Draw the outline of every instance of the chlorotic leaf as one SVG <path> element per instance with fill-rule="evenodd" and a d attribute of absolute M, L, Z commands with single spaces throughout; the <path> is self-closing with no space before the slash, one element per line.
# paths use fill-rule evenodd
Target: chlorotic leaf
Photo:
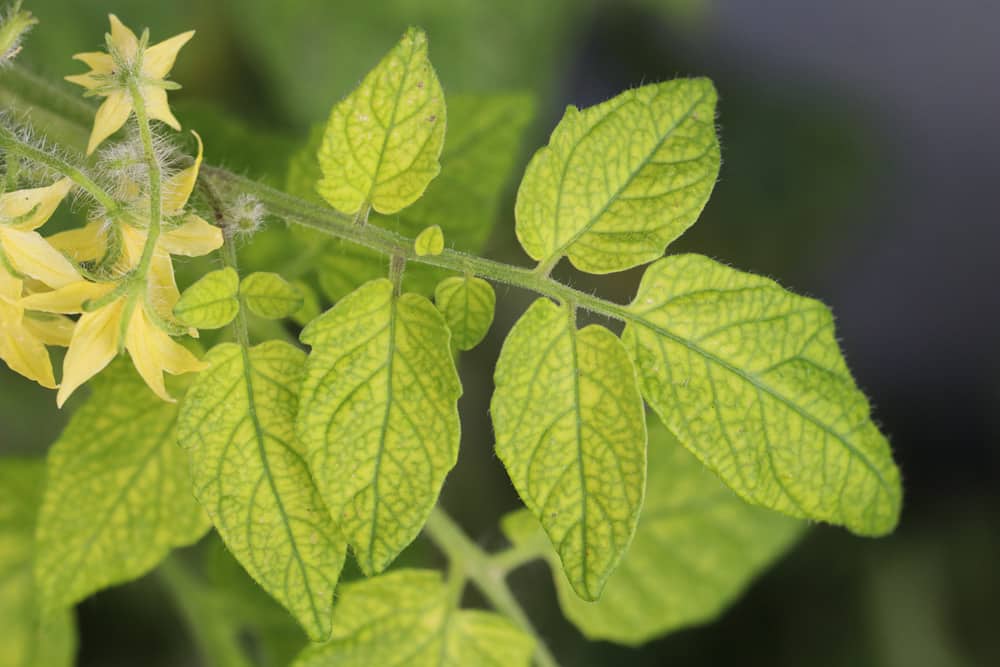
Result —
<path fill-rule="evenodd" d="M 774 512 L 747 504 L 736 496 L 684 449 L 657 420 L 649 423 L 649 468 L 646 497 L 634 540 L 618 569 L 612 574 L 599 602 L 585 602 L 576 595 L 559 568 L 557 555 L 549 548 L 547 556 L 552 568 L 560 604 L 565 615 L 591 640 L 607 640 L 634 646 L 683 627 L 710 621 L 731 603 L 756 576 L 794 543 L 805 527 L 803 523 Z M 503 528 L 513 542 L 521 544 L 541 532 L 538 523 L 525 509 L 504 517 Z"/>
<path fill-rule="evenodd" d="M 419 200 L 398 214 L 389 216 L 371 215 L 369 222 L 412 238 L 428 226 L 439 225 L 452 247 L 467 252 L 482 251 L 496 220 L 499 201 L 518 154 L 523 133 L 533 114 L 534 104 L 531 96 L 523 94 L 449 94 L 447 139 L 440 158 L 442 171 Z M 338 240 L 324 240 L 325 250 L 315 262 L 320 285 L 328 298 L 335 302 L 369 280 L 384 276 L 388 270 L 385 258 L 366 248 Z M 290 161 L 286 186 L 289 192 L 308 198 L 317 198 L 315 187 L 321 173 L 316 154 L 322 140 L 322 130 L 310 135 L 310 142 Z M 444 274 L 440 269 L 413 263 L 404 274 L 404 290 L 430 295 Z"/>
<path fill-rule="evenodd" d="M 238 292 L 239 288 L 239 276 L 233 268 L 226 268 L 209 272 L 188 288 L 174 307 L 174 315 L 183 324 L 200 329 L 217 329 L 229 324 L 235 317 L 239 310 Z"/>
<path fill-rule="evenodd" d="M 77 641 L 72 609 L 62 608 L 43 613 L 33 573 L 33 564 L 36 558 L 35 537 L 37 515 L 45 485 L 45 466 L 41 460 L 0 458 L 0 624 L 3 639 L 0 643 L 0 665 L 15 667 L 70 667 L 74 662 Z"/>
<path fill-rule="evenodd" d="M 299 437 L 308 450 L 309 464 L 320 492 L 351 546 L 364 573 L 370 576 L 383 570 L 418 534 L 436 501 L 445 476 L 456 463 L 460 433 L 457 402 L 462 390 L 449 347 L 449 332 L 442 316 L 426 298 L 413 294 L 395 295 L 390 281 L 381 278 L 364 285 L 306 327 L 300 338 L 311 347 L 303 383 L 297 427 Z"/>
<path fill-rule="evenodd" d="M 482 279 L 470 276 L 445 278 L 435 289 L 435 304 L 444 316 L 452 335 L 452 345 L 459 350 L 470 350 L 482 341 L 492 324 L 494 316 L 496 297 L 492 285 Z"/>
<path fill-rule="evenodd" d="M 446 122 L 445 96 L 427 54 L 427 37 L 420 29 L 410 28 L 401 40 L 365 78 L 358 88 L 332 109 L 318 157 L 324 177 L 318 184 L 318 191 L 331 206 L 345 213 L 354 214 L 369 206 L 379 213 L 391 214 L 409 206 L 421 196 L 429 183 L 440 171 L 439 157 L 443 146 Z"/>
<path fill-rule="evenodd" d="M 186 456 L 176 443 L 177 406 L 156 397 L 129 364 L 118 362 L 95 379 L 93 392 L 72 418 L 48 454 L 48 480 L 39 516 L 36 577 L 45 608 L 67 607 L 105 587 L 135 579 L 149 572 L 174 548 L 196 542 L 209 528 L 208 518 L 193 496 Z"/>
<path fill-rule="evenodd" d="M 294 419 L 305 354 L 282 341 L 272 341 L 249 349 L 226 343 L 213 348 L 206 357 L 211 368 L 202 371 L 184 399 L 178 423 L 178 440 L 189 452 L 196 494 L 228 548 L 255 580 L 290 611 L 313 641 L 325 640 L 330 634 L 334 590 L 343 564 L 346 548 L 316 489 L 306 465 L 303 450 L 294 433 Z"/>
<path fill-rule="evenodd" d="M 501 352 L 495 371 L 496 390 L 490 407 L 497 440 L 496 449 L 524 503 L 539 520 L 557 550 L 572 587 L 583 599 L 598 599 L 606 581 L 629 546 L 636 526 L 645 486 L 646 438 L 643 408 L 634 369 L 619 339 L 606 329 L 593 324 L 577 331 L 571 310 L 543 298 L 536 300 L 511 330 Z"/>
<path fill-rule="evenodd" d="M 415 253 L 419 256 L 434 255 L 440 255 L 444 248 L 444 235 L 439 225 L 433 225 L 420 232 L 416 238 L 414 244 Z"/>
<path fill-rule="evenodd" d="M 529 667 L 534 649 L 534 641 L 504 617 L 492 612 L 456 609 L 452 593 L 436 571 L 398 570 L 375 578 L 346 584 L 341 587 L 335 612 L 333 636 L 328 643 L 309 647 L 300 654 L 293 667 L 465 667 Z"/>
<path fill-rule="evenodd" d="M 284 280 L 279 274 L 267 272 L 255 272 L 245 277 L 240 285 L 239 292 L 247 308 L 254 314 L 267 319 L 280 319 L 291 316 L 300 310 L 304 304 L 303 294 L 293 285 Z"/>
<path fill-rule="evenodd" d="M 745 500 L 795 516 L 842 525 L 860 535 L 882 535 L 892 530 L 898 521 L 901 499 L 900 478 L 887 441 L 872 421 L 867 400 L 852 379 L 837 344 L 831 313 L 821 302 L 791 294 L 769 279 L 738 271 L 698 255 L 678 255 L 660 260 L 647 269 L 634 302 L 628 307 L 629 321 L 622 338 L 638 368 L 643 395 L 683 444 Z"/>
<path fill-rule="evenodd" d="M 709 79 L 682 79 L 631 89 L 601 104 L 582 110 L 570 106 L 551 136 L 548 145 L 539 150 L 528 165 L 516 199 L 516 233 L 522 245 L 532 258 L 551 265 L 564 255 L 580 270 L 598 274 L 619 271 L 659 258 L 668 245 L 696 221 L 714 186 L 720 166 L 720 152 L 714 124 L 716 93 Z"/>

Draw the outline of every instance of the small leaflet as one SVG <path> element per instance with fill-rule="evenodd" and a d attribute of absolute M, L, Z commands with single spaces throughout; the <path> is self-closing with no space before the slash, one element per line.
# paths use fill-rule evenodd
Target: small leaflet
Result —
<path fill-rule="evenodd" d="M 240 285 L 239 292 L 248 310 L 256 315 L 268 319 L 280 319 L 291 316 L 298 312 L 304 305 L 304 299 L 303 295 L 296 286 L 286 281 L 279 274 L 267 272 L 255 272 L 245 277 Z"/>
<path fill-rule="evenodd" d="M 444 316 L 452 335 L 452 344 L 456 350 L 465 351 L 476 347 L 485 337 L 493 322 L 496 298 L 492 285 L 484 280 L 470 276 L 448 277 L 439 283 L 435 291 L 435 304 Z"/>
<path fill-rule="evenodd" d="M 239 310 L 238 292 L 239 288 L 239 278 L 237 273 L 231 266 L 205 274 L 185 291 L 173 309 L 174 316 L 183 324 L 200 329 L 217 329 L 227 325 L 234 319 Z"/>

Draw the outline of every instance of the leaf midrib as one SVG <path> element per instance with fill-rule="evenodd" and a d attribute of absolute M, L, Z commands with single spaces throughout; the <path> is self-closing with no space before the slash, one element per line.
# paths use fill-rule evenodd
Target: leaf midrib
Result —
<path fill-rule="evenodd" d="M 252 374 L 252 363 L 248 348 L 244 345 L 239 345 L 242 357 L 242 372 L 247 394 L 248 413 L 253 428 L 259 456 L 264 474 L 280 515 L 292 552 L 302 574 L 302 583 L 305 588 L 313 616 L 317 626 L 322 631 L 323 625 L 311 586 L 309 574 L 299 551 L 296 539 L 291 530 L 290 520 L 279 492 L 274 481 L 265 445 L 265 434 L 257 413 Z"/>
<path fill-rule="evenodd" d="M 410 75 L 410 68 L 414 58 L 419 50 L 419 46 L 415 46 L 407 56 L 402 79 L 394 97 L 392 111 L 387 125 L 385 129 L 382 143 L 375 166 L 372 172 L 370 185 L 361 208 L 371 203 L 375 188 L 380 185 L 378 178 L 391 134 L 396 128 L 396 118 L 398 113 L 400 102 L 406 87 L 406 83 Z"/>
<path fill-rule="evenodd" d="M 369 573 L 374 573 L 376 569 L 374 563 L 374 548 L 378 525 L 380 496 L 378 487 L 382 460 L 386 445 L 386 437 L 390 420 L 393 401 L 393 370 L 396 345 L 396 322 L 398 297 L 393 293 L 390 298 L 390 308 L 388 328 L 387 357 L 385 365 L 386 375 L 386 399 L 382 422 L 380 427 L 379 444 L 374 463 L 374 470 L 371 484 L 373 496 L 372 518 L 369 532 L 367 561 Z"/>
<path fill-rule="evenodd" d="M 801 408 L 790 399 L 769 385 L 765 384 L 756 377 L 701 347 L 688 339 L 658 325 L 624 307 L 622 314 L 628 323 L 644 327 L 657 334 L 683 346 L 693 353 L 735 375 L 771 397 L 805 420 L 813 424 L 836 439 L 875 476 L 881 490 L 892 500 L 893 496 L 891 488 L 880 471 L 869 458 L 849 441 L 845 435 Z"/>
<path fill-rule="evenodd" d="M 566 326 L 569 338 L 572 364 L 573 392 L 575 419 L 575 437 L 578 473 L 582 500 L 580 504 L 581 548 L 581 563 L 582 579 L 581 583 L 588 596 L 593 598 L 588 582 L 588 560 L 587 556 L 588 548 L 588 527 L 587 523 L 589 496 L 586 483 L 585 458 L 583 453 L 581 405 L 580 390 L 580 377 L 581 371 L 578 360 L 577 339 L 578 334 L 575 323 L 575 314 L 571 306 L 568 311 Z"/>

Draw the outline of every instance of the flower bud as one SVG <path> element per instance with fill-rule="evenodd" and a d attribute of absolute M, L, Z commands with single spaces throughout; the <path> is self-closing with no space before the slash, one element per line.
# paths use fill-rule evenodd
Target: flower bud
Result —
<path fill-rule="evenodd" d="M 251 235 L 261 228 L 266 211 L 264 205 L 252 194 L 241 194 L 227 206 L 225 213 L 226 226 L 227 232 L 233 235 Z"/>

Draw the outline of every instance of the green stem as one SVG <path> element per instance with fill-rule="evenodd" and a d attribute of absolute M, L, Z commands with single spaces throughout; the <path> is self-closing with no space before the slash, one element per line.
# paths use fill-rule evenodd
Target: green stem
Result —
<path fill-rule="evenodd" d="M 537 560 L 545 554 L 547 539 L 543 533 L 538 531 L 533 538 L 504 550 L 489 556 L 490 562 L 493 568 L 502 572 L 506 575 L 524 565 Z"/>
<path fill-rule="evenodd" d="M 250 345 L 248 321 L 246 314 L 246 307 L 245 300 L 242 294 L 238 294 L 237 297 L 239 304 L 237 314 L 232 324 L 233 331 L 237 342 L 241 347 L 246 355 Z M 239 274 L 237 254 L 235 244 L 229 236 L 225 235 L 224 243 L 221 249 L 221 253 L 224 265 L 231 268 Z"/>
<path fill-rule="evenodd" d="M 159 237 L 161 226 L 161 169 L 153 147 L 152 136 L 149 120 L 146 113 L 145 102 L 138 84 L 138 80 L 134 77 L 129 80 L 129 88 L 131 95 L 135 114 L 149 172 L 149 187 L 150 211 L 146 242 L 137 269 L 137 275 L 142 278 L 148 273 Z"/>
<path fill-rule="evenodd" d="M 41 149 L 23 140 L 8 128 L 0 125 L 0 147 L 28 159 L 43 165 L 71 179 L 76 184 L 87 192 L 112 215 L 118 212 L 119 206 L 112 196 L 103 189 L 80 169 L 54 154 Z"/>
<path fill-rule="evenodd" d="M 179 613 L 183 617 L 205 663 L 221 667 L 253 667 L 251 663 L 239 647 L 237 630 L 228 623 L 226 614 L 217 607 L 216 598 L 203 588 L 178 560 L 175 555 L 166 559 L 157 570 L 158 578 L 173 599 Z"/>
<path fill-rule="evenodd" d="M 524 268 L 449 249 L 438 255 L 416 255 L 413 239 L 373 225 L 356 225 L 352 217 L 328 208 L 320 207 L 275 189 L 215 167 L 203 166 L 201 175 L 224 189 L 234 192 L 249 192 L 258 198 L 271 213 L 289 221 L 368 248 L 385 255 L 398 255 L 409 261 L 438 267 L 464 274 L 472 274 L 497 282 L 529 290 L 613 319 L 627 321 L 632 318 L 624 306 L 575 289 L 533 269 Z"/>
<path fill-rule="evenodd" d="M 458 525 L 442 509 L 434 509 L 424 528 L 428 535 L 441 549 L 452 564 L 459 564 L 467 579 L 472 581 L 495 609 L 505 615 L 534 639 L 536 644 L 535 663 L 540 667 L 560 667 L 528 617 L 510 591 L 505 580 L 509 570 L 497 564 L 495 558 L 487 554 L 468 538 Z"/>
<path fill-rule="evenodd" d="M 290 222 L 315 229 L 328 235 L 370 248 L 384 255 L 398 254 L 409 261 L 431 265 L 464 274 L 473 275 L 539 293 L 562 302 L 571 302 L 588 311 L 618 320 L 627 321 L 631 318 L 625 306 L 576 290 L 549 277 L 548 272 L 554 262 L 550 261 L 532 269 L 519 267 L 447 249 L 439 255 L 416 256 L 411 239 L 373 225 L 359 225 L 356 216 L 350 216 L 316 205 L 224 170 L 205 165 L 201 169 L 202 178 L 234 193 L 243 192 L 254 194 L 272 213 L 283 217 Z M 42 104 L 41 110 L 57 112 L 70 105 L 71 97 L 54 88 L 48 97 L 36 100 L 37 95 L 26 95 L 31 104 Z M 14 82 L 31 93 L 40 83 L 14 65 L 18 79 Z M 12 86 L 0 76 L 0 92 Z M 73 108 L 74 115 L 81 113 Z M 81 101 L 76 106 L 85 107 Z"/>

